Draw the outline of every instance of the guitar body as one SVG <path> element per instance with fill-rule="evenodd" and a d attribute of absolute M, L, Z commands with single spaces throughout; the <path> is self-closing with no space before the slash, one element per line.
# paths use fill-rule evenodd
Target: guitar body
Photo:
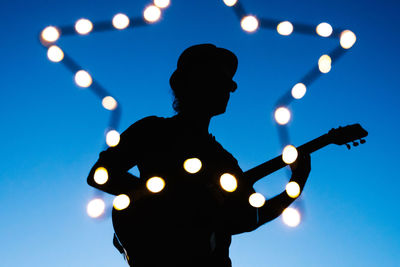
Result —
<path fill-rule="evenodd" d="M 128 254 L 130 259 L 139 265 L 150 266 L 175 266 L 179 260 L 181 265 L 193 266 L 187 263 L 195 259 L 202 259 L 207 260 L 211 254 L 211 245 L 210 241 L 215 227 L 214 223 L 217 212 L 217 205 L 213 200 L 209 192 L 204 188 L 197 188 L 197 190 L 189 192 L 180 188 L 175 187 L 166 189 L 161 193 L 148 195 L 140 199 L 133 201 L 126 209 L 120 210 L 113 209 L 112 214 L 112 219 L 115 232 L 120 242 Z M 133 195 L 129 198 L 134 199 Z M 199 198 L 195 201 L 195 197 Z"/>

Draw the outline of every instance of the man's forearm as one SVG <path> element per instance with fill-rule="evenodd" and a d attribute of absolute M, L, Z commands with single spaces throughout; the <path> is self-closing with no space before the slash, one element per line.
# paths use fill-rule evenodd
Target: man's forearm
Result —
<path fill-rule="evenodd" d="M 140 182 L 139 178 L 127 172 L 118 172 L 112 169 L 113 168 L 108 168 L 104 166 L 107 171 L 107 180 L 104 184 L 100 184 L 95 181 L 94 175 L 98 167 L 103 167 L 99 164 L 95 164 L 95 165 L 90 172 L 87 181 L 89 185 L 94 187 L 100 190 L 110 194 L 117 195 L 125 193 L 129 193 L 129 191 L 135 190 L 139 186 Z"/>

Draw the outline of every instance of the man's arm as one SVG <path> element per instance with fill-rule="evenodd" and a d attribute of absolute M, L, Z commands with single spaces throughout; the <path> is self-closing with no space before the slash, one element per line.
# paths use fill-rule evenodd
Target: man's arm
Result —
<path fill-rule="evenodd" d="M 266 203 L 262 207 L 258 209 L 258 221 L 255 229 L 264 224 L 280 216 L 284 209 L 291 205 L 291 203 L 296 199 L 289 196 L 286 191 L 285 191 L 280 194 L 266 201 Z M 311 162 L 309 154 L 302 155 L 300 154 L 298 159 L 290 166 L 292 170 L 292 174 L 290 182 L 295 181 L 300 187 L 300 194 L 304 187 L 310 172 L 311 168 Z"/>
<path fill-rule="evenodd" d="M 95 163 L 90 172 L 87 178 L 87 183 L 92 186 L 100 190 L 113 195 L 118 195 L 123 193 L 127 193 L 127 191 L 138 187 L 140 183 L 139 178 L 129 173 L 128 174 L 128 170 L 121 169 L 112 161 L 106 159 L 109 158 L 103 154 L 108 152 L 106 150 L 100 154 L 99 160 Z M 94 176 L 96 170 L 101 167 L 107 171 L 107 181 L 103 184 L 99 184 L 95 181 Z"/>
<path fill-rule="evenodd" d="M 121 134 L 119 143 L 117 146 L 108 148 L 106 151 L 101 152 L 98 160 L 91 169 L 87 179 L 88 184 L 102 191 L 115 195 L 131 192 L 133 190 L 137 189 L 141 182 L 139 178 L 129 173 L 128 171 L 137 164 L 138 159 L 143 151 L 144 142 L 149 138 L 146 132 L 156 123 L 157 118 L 153 116 L 140 120 L 132 125 L 125 131 Z M 97 169 L 103 167 L 107 172 L 108 179 L 103 185 L 95 181 L 95 174 Z"/>

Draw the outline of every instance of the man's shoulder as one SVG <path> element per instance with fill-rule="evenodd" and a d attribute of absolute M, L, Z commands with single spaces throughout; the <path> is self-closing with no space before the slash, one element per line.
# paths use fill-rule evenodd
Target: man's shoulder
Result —
<path fill-rule="evenodd" d="M 146 140 L 150 140 L 159 133 L 162 132 L 163 124 L 166 119 L 162 117 L 153 116 L 149 116 L 141 119 L 135 122 L 128 127 L 121 135 L 121 141 L 125 146 L 129 146 L 134 145 L 136 148 L 146 143 Z"/>
<path fill-rule="evenodd" d="M 132 125 L 139 124 L 143 125 L 148 124 L 158 123 L 166 120 L 166 118 L 153 115 L 152 116 L 148 116 L 141 119 L 132 124 Z"/>
<path fill-rule="evenodd" d="M 130 133 L 128 132 L 137 131 L 144 131 L 151 130 L 151 128 L 156 128 L 160 126 L 166 119 L 162 117 L 154 116 L 149 116 L 141 119 L 130 125 L 125 132 Z"/>

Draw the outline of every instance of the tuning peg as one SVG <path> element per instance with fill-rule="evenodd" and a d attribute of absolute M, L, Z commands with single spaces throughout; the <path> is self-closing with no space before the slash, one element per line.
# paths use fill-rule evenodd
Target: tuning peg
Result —
<path fill-rule="evenodd" d="M 359 143 L 355 141 L 353 141 L 353 146 L 355 146 L 355 147 L 359 145 Z"/>
<path fill-rule="evenodd" d="M 363 144 L 367 141 L 364 139 L 360 139 L 360 143 Z"/>
<path fill-rule="evenodd" d="M 348 144 L 346 144 L 346 146 L 348 149 L 349 151 L 351 148 L 352 147 Z"/>

